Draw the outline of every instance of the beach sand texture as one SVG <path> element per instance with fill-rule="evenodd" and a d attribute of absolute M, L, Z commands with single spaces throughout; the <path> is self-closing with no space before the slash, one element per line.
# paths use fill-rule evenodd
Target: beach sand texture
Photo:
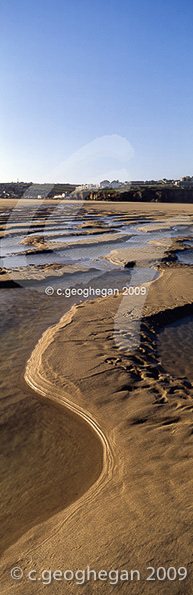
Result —
<path fill-rule="evenodd" d="M 27 456 L 30 474 L 26 476 L 26 459 L 18 477 L 16 468 L 10 468 L 10 482 L 6 502 L 9 507 L 9 518 L 3 513 L 5 539 L 2 558 L 2 594 L 31 594 L 35 586 L 36 593 L 43 593 L 46 587 L 41 581 L 34 583 L 28 580 L 14 581 L 6 575 L 14 565 L 21 567 L 26 575 L 33 568 L 40 572 L 43 568 L 81 570 L 89 566 L 96 570 L 129 569 L 138 568 L 142 580 L 114 585 L 99 580 L 77 586 L 74 581 L 69 583 L 53 581 L 49 588 L 54 593 L 84 594 L 117 593 L 173 593 L 192 593 L 192 483 L 193 434 L 192 430 L 193 386 L 186 378 L 166 370 L 162 365 L 163 351 L 159 345 L 158 334 L 165 325 L 192 314 L 192 298 L 193 282 L 191 266 L 161 266 L 159 276 L 151 285 L 143 306 L 139 346 L 135 349 L 126 349 L 123 334 L 117 337 L 116 317 L 124 296 L 93 299 L 70 308 L 56 324 L 46 330 L 28 355 L 23 384 L 23 400 L 11 400 L 13 417 L 7 414 L 9 434 L 12 430 L 17 457 Z M 188 567 L 187 581 L 168 581 L 146 582 L 148 566 L 159 567 Z M 129 296 L 125 305 L 125 311 L 130 309 Z M 23 427 L 28 428 L 29 442 Z M 30 424 L 33 429 L 33 443 L 31 439 Z M 8 532 L 11 525 L 13 530 L 12 535 Z M 19 435 L 22 443 L 18 449 Z M 52 493 L 49 501 L 47 492 Z M 33 515 L 34 523 L 29 525 Z M 30 505 L 33 512 L 30 517 Z"/>

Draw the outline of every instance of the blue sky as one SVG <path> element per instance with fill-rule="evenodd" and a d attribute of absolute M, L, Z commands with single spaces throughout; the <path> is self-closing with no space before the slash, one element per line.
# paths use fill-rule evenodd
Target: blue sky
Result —
<path fill-rule="evenodd" d="M 0 4 L 1 36 L 0 54 L 1 62 L 1 89 L 0 106 L 1 128 L 0 153 L 0 181 L 21 180 L 39 182 L 60 181 L 85 182 L 104 178 L 105 174 L 120 174 L 127 179 L 155 179 L 193 174 L 193 42 L 192 37 L 193 5 L 192 0 L 118 0 L 55 0 L 8 0 Z M 124 157 L 116 151 L 116 142 L 129 144 Z M 81 149 L 86 161 L 90 149 L 90 158 L 85 165 L 76 157 Z M 109 153 L 103 151 L 104 139 L 108 139 Z M 92 149 L 101 142 L 101 155 Z M 68 172 L 69 159 L 72 166 Z"/>

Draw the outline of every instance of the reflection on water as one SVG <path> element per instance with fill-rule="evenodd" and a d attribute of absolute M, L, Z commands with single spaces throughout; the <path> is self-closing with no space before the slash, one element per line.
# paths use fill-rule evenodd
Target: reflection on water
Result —
<path fill-rule="evenodd" d="M 191 248 L 189 249 L 178 252 L 177 253 L 178 261 L 185 264 L 192 265 L 193 263 L 193 251 Z"/>
<path fill-rule="evenodd" d="M 191 382 L 193 381 L 193 316 L 189 316 L 181 319 L 178 321 L 166 326 L 165 328 L 160 331 L 158 339 L 158 349 L 161 362 L 166 371 L 177 377 L 184 377 Z"/>

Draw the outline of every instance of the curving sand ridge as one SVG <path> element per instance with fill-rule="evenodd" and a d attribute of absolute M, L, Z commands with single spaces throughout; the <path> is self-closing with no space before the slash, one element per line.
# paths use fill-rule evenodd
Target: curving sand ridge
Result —
<path fill-rule="evenodd" d="M 102 429 L 90 414 L 77 404 L 73 402 L 73 394 L 77 395 L 77 389 L 74 384 L 66 381 L 65 388 L 59 388 L 47 378 L 42 367 L 42 356 L 47 349 L 57 338 L 58 326 L 60 326 L 60 321 L 59 324 L 54 327 L 49 328 L 42 336 L 27 363 L 24 377 L 28 385 L 34 390 L 42 396 L 53 401 L 63 405 L 66 408 L 83 419 L 99 437 L 103 447 L 103 465 L 98 480 L 95 479 L 94 494 L 104 486 L 111 478 L 114 466 L 114 458 L 112 448 L 108 439 Z M 71 324 L 77 306 L 73 306 L 69 312 L 62 317 L 62 327 L 64 328 Z M 90 498 L 90 492 L 94 489 L 91 487 L 87 496 Z M 82 498 L 85 499 L 85 494 Z"/>

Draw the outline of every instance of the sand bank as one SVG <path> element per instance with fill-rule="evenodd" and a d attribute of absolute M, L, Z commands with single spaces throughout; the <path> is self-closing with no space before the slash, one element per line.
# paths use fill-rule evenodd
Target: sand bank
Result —
<path fill-rule="evenodd" d="M 175 375 L 162 366 L 163 353 L 159 348 L 157 334 L 163 325 L 192 313 L 192 271 L 189 267 L 172 262 L 172 247 L 161 239 L 131 256 L 131 252 L 115 251 L 121 266 L 134 259 L 143 270 L 147 265 L 159 269 L 158 276 L 149 287 L 145 300 L 140 301 L 140 315 L 137 302 L 120 297 L 101 298 L 80 304 L 62 317 L 59 323 L 46 331 L 34 349 L 38 336 L 51 324 L 44 297 L 39 294 L 39 335 L 31 317 L 31 327 L 21 327 L 18 336 L 10 318 L 10 344 L 14 340 L 15 349 L 24 351 L 23 360 L 29 358 L 26 370 L 26 380 L 34 390 L 29 392 L 28 386 L 23 384 L 23 399 L 17 388 L 25 369 L 14 370 L 14 353 L 5 370 L 4 379 L 10 389 L 7 399 L 7 428 L 5 425 L 5 445 L 9 442 L 13 445 L 13 453 L 7 452 L 7 466 L 10 483 L 6 484 L 6 503 L 3 511 L 5 543 L 4 541 L 2 595 L 31 595 L 33 589 L 42 594 L 46 588 L 41 581 L 34 583 L 26 579 L 27 572 L 35 567 L 39 573 L 44 568 L 75 570 L 89 565 L 96 570 L 118 568 L 138 568 L 141 574 L 141 581 L 115 586 L 101 582 L 78 586 L 74 583 L 54 582 L 50 588 L 53 593 L 93 595 L 130 592 L 134 595 L 156 593 L 172 595 L 191 591 L 192 585 L 192 443 L 193 439 L 192 428 L 193 395 L 192 384 L 178 374 L 178 361 Z M 176 215 L 176 205 L 102 203 L 90 205 L 90 211 L 116 214 L 123 223 L 129 216 L 157 221 L 161 218 Z M 185 582 L 146 583 L 146 566 L 188 566 L 189 576 Z M 135 323 L 143 316 L 137 349 L 128 348 L 127 335 L 131 314 Z M 12 581 L 9 570 L 16 565 L 23 568 L 25 577 L 22 581 Z M 55 323 L 64 311 L 64 304 L 53 299 L 48 308 L 55 310 Z M 192 213 L 192 205 L 178 205 L 177 210 L 180 215 Z M 115 323 L 118 311 L 122 313 L 122 325 Z M 31 308 L 29 293 L 25 309 Z M 14 308 L 13 316 L 15 325 L 16 313 Z M 11 462 L 15 456 L 16 468 Z M 23 319 L 27 318 L 27 310 L 23 314 Z"/>
<path fill-rule="evenodd" d="M 100 439 L 105 439 L 107 463 L 101 482 L 97 482 L 78 501 L 45 522 L 30 530 L 5 553 L 5 567 L 17 565 L 25 568 L 25 573 L 33 567 L 38 569 L 48 567 L 64 569 L 85 568 L 88 564 L 94 569 L 129 568 L 139 568 L 142 578 L 141 583 L 132 582 L 132 594 L 152 593 L 152 584 L 145 582 L 146 566 L 188 566 L 189 576 L 185 583 L 173 582 L 156 583 L 156 593 L 176 594 L 191 591 L 191 575 L 192 553 L 191 544 L 192 528 L 192 406 L 193 390 L 180 380 L 165 372 L 160 363 L 153 318 L 166 310 L 175 312 L 176 306 L 186 309 L 186 304 L 192 305 L 192 286 L 187 268 L 179 277 L 179 272 L 167 270 L 152 284 L 144 308 L 144 321 L 140 347 L 134 352 L 119 352 L 114 342 L 114 319 L 122 297 L 93 300 L 75 308 L 54 327 L 45 333 L 33 352 L 26 369 L 26 379 L 38 391 L 65 405 L 69 405 L 79 414 L 85 412 L 101 431 Z M 52 586 L 53 592 L 84 593 L 103 593 L 104 583 L 94 582 L 90 585 L 82 585 L 57 583 Z M 31 581 L 24 580 L 19 584 L 14 582 L 14 592 L 31 595 Z M 109 584 L 104 586 L 108 593 L 120 592 L 120 585 L 114 586 Z M 6 591 L 2 588 L 2 593 L 12 593 L 12 583 L 8 581 L 5 573 Z M 45 587 L 39 582 L 35 591 L 42 594 Z M 123 584 L 121 592 L 128 593 L 128 584 Z M 114 463 L 109 455 L 112 448 Z M 87 482 L 85 473 L 82 480 Z"/>

